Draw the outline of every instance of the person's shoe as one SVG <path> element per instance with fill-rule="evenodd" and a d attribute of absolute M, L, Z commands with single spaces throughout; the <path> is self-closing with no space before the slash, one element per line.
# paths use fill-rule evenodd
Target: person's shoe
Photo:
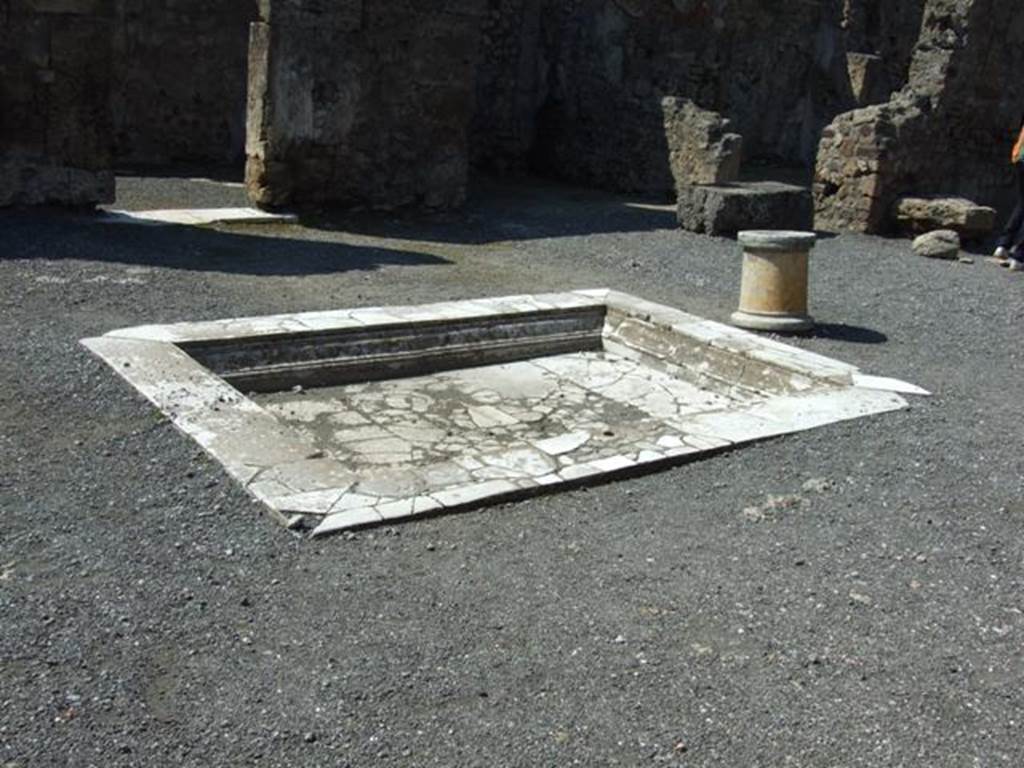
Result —
<path fill-rule="evenodd" d="M 1007 260 L 1007 266 L 1010 271 L 1024 271 L 1024 261 L 1010 256 Z"/>
<path fill-rule="evenodd" d="M 1003 246 L 998 246 L 993 253 L 992 256 L 995 259 L 1002 261 L 1006 260 L 1010 256 L 1009 252 L 1007 248 Z"/>

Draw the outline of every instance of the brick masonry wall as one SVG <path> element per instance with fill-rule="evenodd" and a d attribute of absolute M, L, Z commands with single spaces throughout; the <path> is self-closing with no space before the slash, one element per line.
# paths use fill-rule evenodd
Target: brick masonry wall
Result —
<path fill-rule="evenodd" d="M 110 9 L 106 0 L 0 0 L 0 206 L 19 204 L 54 204 L 89 205 L 113 200 L 114 182 L 110 169 Z"/>

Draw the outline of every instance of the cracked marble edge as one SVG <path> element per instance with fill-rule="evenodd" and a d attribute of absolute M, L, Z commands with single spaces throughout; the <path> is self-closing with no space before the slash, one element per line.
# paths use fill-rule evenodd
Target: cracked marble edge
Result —
<path fill-rule="evenodd" d="M 532 495 L 544 489 L 597 478 L 610 478 L 615 474 L 659 462 L 667 462 L 680 455 L 694 452 L 669 449 L 661 452 L 647 451 L 638 452 L 647 455 L 634 458 L 622 454 L 572 465 L 544 475 L 494 479 L 448 486 L 425 493 L 399 498 L 385 498 L 378 502 L 329 514 L 322 519 L 312 532 L 312 536 L 317 537 L 353 528 L 409 519 L 441 511 L 455 511 L 472 508 L 485 502 L 491 504 Z"/>
<path fill-rule="evenodd" d="M 715 348 L 837 384 L 852 385 L 856 376 L 867 379 L 856 366 L 727 325 L 708 320 L 672 307 L 604 288 L 540 294 L 526 294 L 439 302 L 421 305 L 382 306 L 224 319 L 220 320 L 137 326 L 110 331 L 104 336 L 169 343 L 180 343 L 250 338 L 271 335 L 377 327 L 386 325 L 489 317 L 496 314 L 525 314 L 537 311 L 607 306 L 631 316 L 650 321 Z M 898 380 L 875 377 L 873 386 L 910 394 L 926 394 L 925 390 Z"/>
<path fill-rule="evenodd" d="M 296 430 L 280 421 L 173 345 L 159 342 L 107 337 L 81 339 L 82 344 L 101 359 L 168 418 L 174 426 L 197 443 L 252 495 L 279 514 L 283 511 L 277 503 L 280 497 L 322 491 L 352 480 L 354 474 L 338 461 L 327 457 Z"/>
<path fill-rule="evenodd" d="M 171 343 L 231 340 L 281 334 L 365 328 L 407 323 L 428 322 L 490 317 L 495 315 L 524 314 L 548 310 L 564 310 L 603 307 L 602 291 L 593 291 L 594 296 L 581 292 L 568 292 L 518 295 L 445 301 L 419 305 L 382 306 L 232 318 L 217 320 L 145 325 L 112 330 L 104 336 Z"/>
<path fill-rule="evenodd" d="M 544 476 L 489 480 L 445 487 L 428 495 L 401 497 L 376 496 L 373 503 L 336 511 L 358 476 L 333 459 L 326 458 L 298 432 L 283 424 L 167 340 L 106 336 L 81 341 L 171 419 L 177 428 L 194 439 L 255 497 L 267 505 L 279 522 L 290 526 L 305 515 L 325 516 L 314 535 L 337 530 L 477 504 L 483 500 L 532 492 L 542 487 L 572 483 L 720 448 L 908 406 L 895 392 L 920 394 L 925 391 L 897 380 L 862 376 L 857 387 L 776 398 L 736 412 L 698 415 L 666 423 L 695 438 L 691 443 L 659 451 L 639 451 L 634 455 L 618 455 L 571 465 Z M 491 313 L 519 305 L 522 311 L 535 311 L 537 296 L 521 303 L 516 296 L 456 303 L 461 311 Z M 632 309 L 652 315 L 655 320 L 704 320 L 664 306 L 636 299 Z M 597 292 L 591 292 L 569 306 L 596 306 Z M 550 304 L 557 307 L 566 294 L 552 294 Z M 308 320 L 337 313 L 305 313 Z M 278 316 L 275 321 L 298 316 Z"/>
<path fill-rule="evenodd" d="M 858 367 L 728 325 L 705 319 L 666 305 L 662 305 L 613 290 L 606 293 L 605 300 L 606 305 L 627 315 L 651 322 L 715 348 L 741 356 L 842 385 L 852 385 L 854 375 L 859 373 Z"/>

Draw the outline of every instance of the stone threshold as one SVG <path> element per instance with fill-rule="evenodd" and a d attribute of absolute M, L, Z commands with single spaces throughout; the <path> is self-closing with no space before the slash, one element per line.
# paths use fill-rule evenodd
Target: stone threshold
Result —
<path fill-rule="evenodd" d="M 222 224 L 286 224 L 297 223 L 298 218 L 295 214 L 281 213 L 274 213 L 250 207 L 235 208 L 189 209 L 170 209 L 137 211 L 111 210 L 104 212 L 102 220 L 108 223 L 128 224 L 207 226 Z"/>

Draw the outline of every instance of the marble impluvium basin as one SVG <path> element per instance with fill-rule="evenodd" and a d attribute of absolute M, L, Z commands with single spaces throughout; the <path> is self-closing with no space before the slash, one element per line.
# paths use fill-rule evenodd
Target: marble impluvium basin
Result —
<path fill-rule="evenodd" d="M 284 525 L 311 529 L 314 535 L 480 505 L 623 474 L 653 470 L 747 442 L 908 407 L 902 394 L 928 394 L 904 382 L 864 375 L 852 366 L 616 291 L 592 290 L 403 306 L 356 309 L 128 328 L 82 342 L 161 410 L 182 431 L 196 441 Z"/>

